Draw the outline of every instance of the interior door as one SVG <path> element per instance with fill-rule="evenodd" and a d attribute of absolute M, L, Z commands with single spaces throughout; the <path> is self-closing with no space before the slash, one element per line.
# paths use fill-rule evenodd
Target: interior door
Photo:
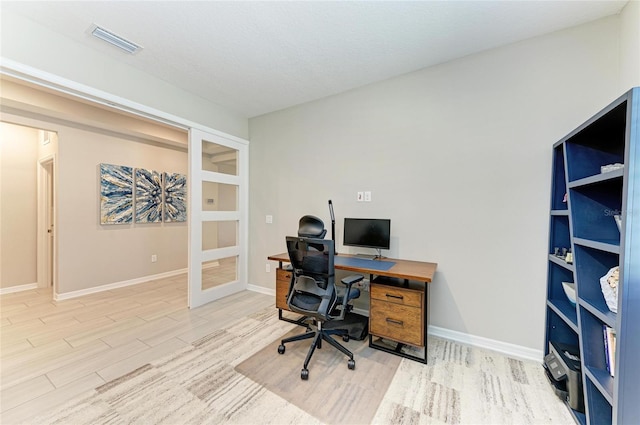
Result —
<path fill-rule="evenodd" d="M 56 293 L 55 282 L 55 271 L 56 267 L 55 256 L 55 201 L 55 190 L 54 171 L 56 162 L 55 155 L 49 155 L 38 160 L 37 176 L 38 180 L 37 197 L 37 208 L 38 212 L 37 225 L 38 238 L 37 239 L 37 279 L 39 288 L 54 287 L 54 293 Z"/>
<path fill-rule="evenodd" d="M 189 219 L 189 307 L 193 308 L 245 289 L 247 285 L 247 261 L 248 157 L 248 142 L 232 139 L 191 128 L 189 137 Z"/>
<path fill-rule="evenodd" d="M 55 235 L 54 228 L 55 219 L 54 214 L 55 210 L 54 205 L 54 192 L 55 188 L 54 181 L 54 165 L 53 161 L 49 161 L 45 167 L 46 175 L 46 200 L 47 206 L 46 219 L 47 237 L 48 235 L 46 260 L 47 262 L 47 275 L 46 282 L 47 286 L 53 286 L 54 266 L 54 248 L 55 244 L 54 239 Z"/>

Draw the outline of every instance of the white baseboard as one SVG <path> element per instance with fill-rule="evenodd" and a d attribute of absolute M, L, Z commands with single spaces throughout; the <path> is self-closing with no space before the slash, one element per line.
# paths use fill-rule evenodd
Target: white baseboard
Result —
<path fill-rule="evenodd" d="M 220 265 L 219 261 L 210 261 L 212 262 L 203 263 L 202 268 L 204 270 L 210 268 L 217 267 Z"/>
<path fill-rule="evenodd" d="M 429 335 L 469 345 L 494 351 L 502 353 L 512 357 L 542 363 L 544 354 L 542 350 L 538 350 L 526 347 L 487 338 L 468 334 L 439 327 L 435 326 L 429 326 L 428 331 Z"/>
<path fill-rule="evenodd" d="M 175 276 L 180 274 L 187 273 L 187 268 L 171 271 L 142 277 L 125 281 L 117 282 L 96 287 L 90 288 L 59 294 L 54 294 L 54 300 L 59 301 L 65 300 L 82 296 L 106 291 L 118 288 L 125 287 L 147 282 L 153 280 Z"/>
<path fill-rule="evenodd" d="M 275 297 L 276 293 L 275 294 L 275 289 L 269 288 L 264 287 L 252 284 L 248 284 L 246 289 L 252 291 L 267 295 L 270 295 Z"/>
<path fill-rule="evenodd" d="M 450 340 L 460 343 L 494 351 L 516 358 L 533 361 L 541 363 L 544 355 L 543 351 L 500 341 L 434 326 L 428 326 L 428 334 L 432 336 Z M 275 289 L 267 288 L 257 285 L 249 284 L 246 289 L 252 291 L 264 294 L 275 296 Z M 354 308 L 352 312 L 369 317 L 368 309 Z"/>
<path fill-rule="evenodd" d="M 0 295 L 2 295 L 12 293 L 25 291 L 35 289 L 38 287 L 37 283 L 29 283 L 31 284 L 27 284 L 12 286 L 4 288 L 0 288 Z"/>

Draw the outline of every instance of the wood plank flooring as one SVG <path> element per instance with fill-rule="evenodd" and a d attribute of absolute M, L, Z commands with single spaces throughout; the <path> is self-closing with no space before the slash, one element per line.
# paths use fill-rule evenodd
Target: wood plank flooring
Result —
<path fill-rule="evenodd" d="M 3 295 L 0 299 L 0 422 L 4 424 L 25 423 L 32 417 L 53 408 L 83 392 L 94 388 L 174 351 L 239 319 L 274 304 L 272 296 L 245 291 L 192 310 L 187 309 L 187 276 L 178 276 L 58 302 L 53 301 L 51 290 L 35 290 Z M 237 307 L 242 298 L 242 309 Z"/>
<path fill-rule="evenodd" d="M 47 417 L 59 406 L 106 383 L 177 351 L 222 329 L 234 336 L 233 325 L 275 305 L 274 296 L 245 291 L 192 310 L 187 309 L 187 274 L 59 302 L 53 301 L 50 290 L 35 290 L 3 295 L 0 299 L 0 424 L 31 424 L 37 416 Z M 513 359 L 491 351 L 430 337 L 427 365 L 403 359 L 371 423 L 407 425 L 416 423 L 569 424 L 573 421 L 562 401 L 551 390 L 540 364 Z M 281 424 L 315 423 L 317 418 L 269 390 L 257 390 L 255 382 L 232 370 L 236 355 L 219 369 L 224 376 L 208 376 L 207 379 L 235 379 L 215 390 L 218 394 L 231 394 L 220 408 L 231 416 L 242 413 L 246 420 L 235 423 L 265 423 L 265 411 L 275 415 L 270 422 Z M 271 339 L 248 340 L 251 350 L 241 346 L 233 346 L 244 353 L 263 348 L 259 345 L 272 343 Z M 242 379 L 250 381 L 251 396 L 241 393 L 234 385 Z M 297 378 L 299 364 L 295 364 L 293 375 Z M 246 411 L 238 410 L 239 405 L 246 406 Z M 284 385 L 290 385 L 290 378 L 286 378 Z M 115 418 L 102 423 L 116 423 Z"/>

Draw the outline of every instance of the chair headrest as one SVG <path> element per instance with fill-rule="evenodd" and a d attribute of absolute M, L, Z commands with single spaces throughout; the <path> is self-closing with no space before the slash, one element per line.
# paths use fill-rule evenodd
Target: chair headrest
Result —
<path fill-rule="evenodd" d="M 326 234 L 327 231 L 325 230 L 323 221 L 317 217 L 310 215 L 304 215 L 299 221 L 298 236 L 302 237 L 319 238 L 323 238 Z"/>

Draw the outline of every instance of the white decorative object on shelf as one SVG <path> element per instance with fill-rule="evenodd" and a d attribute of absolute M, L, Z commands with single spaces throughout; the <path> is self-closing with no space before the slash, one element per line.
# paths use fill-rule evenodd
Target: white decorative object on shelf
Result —
<path fill-rule="evenodd" d="M 610 164 L 602 166 L 601 167 L 601 173 L 605 173 L 621 169 L 624 167 L 624 164 L 620 163 L 613 163 L 615 164 Z"/>
<path fill-rule="evenodd" d="M 622 215 L 614 215 L 614 219 L 616 223 L 618 229 L 621 233 L 622 223 Z"/>
<path fill-rule="evenodd" d="M 576 300 L 575 283 L 567 282 L 562 282 L 563 289 L 565 294 L 569 300 L 571 304 L 575 306 L 576 304 Z"/>
<path fill-rule="evenodd" d="M 618 290 L 619 276 L 619 265 L 610 269 L 607 274 L 600 278 L 600 283 L 602 292 L 604 296 L 607 306 L 612 312 L 617 313 Z"/>

